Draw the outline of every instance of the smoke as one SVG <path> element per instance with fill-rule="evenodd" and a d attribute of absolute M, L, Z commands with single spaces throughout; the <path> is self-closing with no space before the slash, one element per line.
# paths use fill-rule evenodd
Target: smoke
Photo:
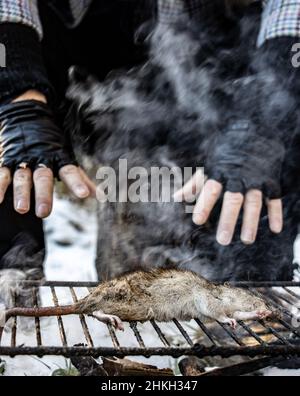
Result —
<path fill-rule="evenodd" d="M 32 289 L 26 285 L 26 280 L 40 280 L 43 276 L 43 264 L 45 252 L 38 247 L 33 237 L 28 232 L 20 232 L 12 242 L 12 247 L 2 258 L 0 264 L 0 302 L 6 309 L 15 306 L 21 306 L 32 305 Z"/>
<path fill-rule="evenodd" d="M 26 279 L 26 275 L 23 271 L 13 270 L 0 270 L 0 300 L 4 307 L 13 307 L 15 303 L 13 295 L 19 294 L 17 295 L 23 294 L 23 288 L 22 284 Z"/>
<path fill-rule="evenodd" d="M 256 39 L 258 34 L 261 12 L 258 6 L 235 10 L 221 7 L 210 14 L 203 13 L 197 20 L 183 14 L 170 24 L 160 21 L 148 38 L 149 61 L 128 71 L 112 72 L 105 81 L 99 82 L 93 76 L 84 77 L 74 68 L 71 74 L 71 84 L 67 95 L 72 103 L 68 124 L 71 131 L 75 131 L 76 145 L 92 156 L 95 166 L 109 165 L 117 169 L 119 158 L 126 158 L 129 166 L 142 166 L 149 170 L 151 166 L 166 166 L 193 167 L 205 165 L 210 151 L 231 118 L 238 115 L 235 109 L 249 109 L 247 116 L 251 117 L 259 114 L 261 125 L 270 131 L 269 123 L 282 134 L 281 124 L 289 117 L 294 104 L 291 97 L 256 54 Z M 247 248 L 239 240 L 240 223 L 231 248 L 223 248 L 216 243 L 215 236 L 220 207 L 216 208 L 209 223 L 202 227 L 194 226 L 190 215 L 185 213 L 183 204 L 177 203 L 141 203 L 103 204 L 99 209 L 99 244 L 97 264 L 99 272 L 103 278 L 109 278 L 125 271 L 139 267 L 149 268 L 155 266 L 189 268 L 213 280 L 246 279 L 290 279 L 292 275 L 293 243 L 297 230 L 293 209 L 296 195 L 285 198 L 286 229 L 282 234 L 275 237 L 269 232 L 267 214 L 263 214 L 257 243 Z M 260 75 L 260 83 L 250 90 L 251 77 L 254 73 Z"/>

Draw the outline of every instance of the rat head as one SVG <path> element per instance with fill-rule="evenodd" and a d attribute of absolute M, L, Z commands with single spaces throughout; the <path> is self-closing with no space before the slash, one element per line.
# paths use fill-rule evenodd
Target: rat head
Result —
<path fill-rule="evenodd" d="M 279 318 L 282 316 L 280 311 L 270 304 L 267 303 L 263 298 L 264 297 L 257 296 L 245 289 L 238 288 L 234 288 L 230 286 L 225 286 L 225 295 L 229 296 L 232 304 L 232 309 L 234 310 L 238 308 L 237 310 L 242 311 L 246 313 L 258 313 L 258 317 L 265 318 Z"/>

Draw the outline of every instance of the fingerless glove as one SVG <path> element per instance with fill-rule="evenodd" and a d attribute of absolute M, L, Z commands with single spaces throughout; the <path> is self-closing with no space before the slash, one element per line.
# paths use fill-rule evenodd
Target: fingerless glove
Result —
<path fill-rule="evenodd" d="M 54 115 L 47 105 L 37 101 L 30 100 L 17 102 L 6 105 L 0 107 L 0 142 L 1 146 L 0 165 L 3 167 L 7 167 L 14 171 L 20 164 L 25 163 L 33 170 L 40 165 L 44 165 L 52 169 L 56 177 L 59 171 L 63 166 L 76 163 L 74 156 L 69 143 L 63 133 L 54 121 Z"/>
<path fill-rule="evenodd" d="M 291 38 L 281 38 L 269 41 L 254 54 L 248 76 L 240 78 L 232 82 L 232 101 L 228 107 L 227 124 L 219 133 L 208 157 L 206 168 L 208 177 L 222 183 L 226 191 L 245 193 L 250 189 L 258 189 L 264 193 L 265 197 L 272 199 L 280 198 L 282 193 L 281 189 L 282 183 L 281 179 L 285 158 L 292 146 L 300 125 L 299 108 L 299 69 L 294 68 L 291 61 L 293 44 L 295 40 Z"/>
<path fill-rule="evenodd" d="M 281 197 L 281 186 L 280 182 L 282 165 L 285 155 L 285 148 L 282 142 L 276 138 L 270 139 L 259 134 L 257 131 L 260 128 L 246 120 L 234 120 L 228 127 L 218 138 L 214 149 L 208 162 L 208 174 L 209 178 L 222 183 L 226 191 L 245 194 L 249 189 L 257 189 L 263 192 L 266 197 L 273 199 Z"/>

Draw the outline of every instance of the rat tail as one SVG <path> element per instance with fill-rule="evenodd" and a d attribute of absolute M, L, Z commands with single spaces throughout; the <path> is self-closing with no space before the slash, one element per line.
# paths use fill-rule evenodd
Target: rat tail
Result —
<path fill-rule="evenodd" d="M 6 310 L 5 315 L 5 321 L 9 320 L 12 317 L 20 316 L 25 317 L 38 317 L 57 316 L 61 316 L 74 314 L 78 313 L 78 309 L 76 305 L 69 305 L 67 306 L 53 307 L 27 308 L 21 308 L 17 307 Z"/>

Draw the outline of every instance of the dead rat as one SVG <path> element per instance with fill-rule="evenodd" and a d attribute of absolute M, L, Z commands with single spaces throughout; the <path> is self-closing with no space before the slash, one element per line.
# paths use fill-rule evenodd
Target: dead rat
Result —
<path fill-rule="evenodd" d="M 13 308 L 6 311 L 6 320 L 14 316 L 39 317 L 78 314 L 86 314 L 94 317 L 102 322 L 109 323 L 119 330 L 124 330 L 122 321 L 137 321 L 142 322 L 153 319 L 159 322 L 169 322 L 175 318 L 179 320 L 188 321 L 194 318 L 208 317 L 235 328 L 238 320 L 263 319 L 270 317 L 276 317 L 280 314 L 272 307 L 267 305 L 263 299 L 255 296 L 246 290 L 237 288 L 227 285 L 216 285 L 211 283 L 193 272 L 174 269 L 166 270 L 156 269 L 149 272 L 139 271 L 124 275 L 117 279 L 102 283 L 89 295 L 73 305 L 58 307 L 28 308 Z"/>

